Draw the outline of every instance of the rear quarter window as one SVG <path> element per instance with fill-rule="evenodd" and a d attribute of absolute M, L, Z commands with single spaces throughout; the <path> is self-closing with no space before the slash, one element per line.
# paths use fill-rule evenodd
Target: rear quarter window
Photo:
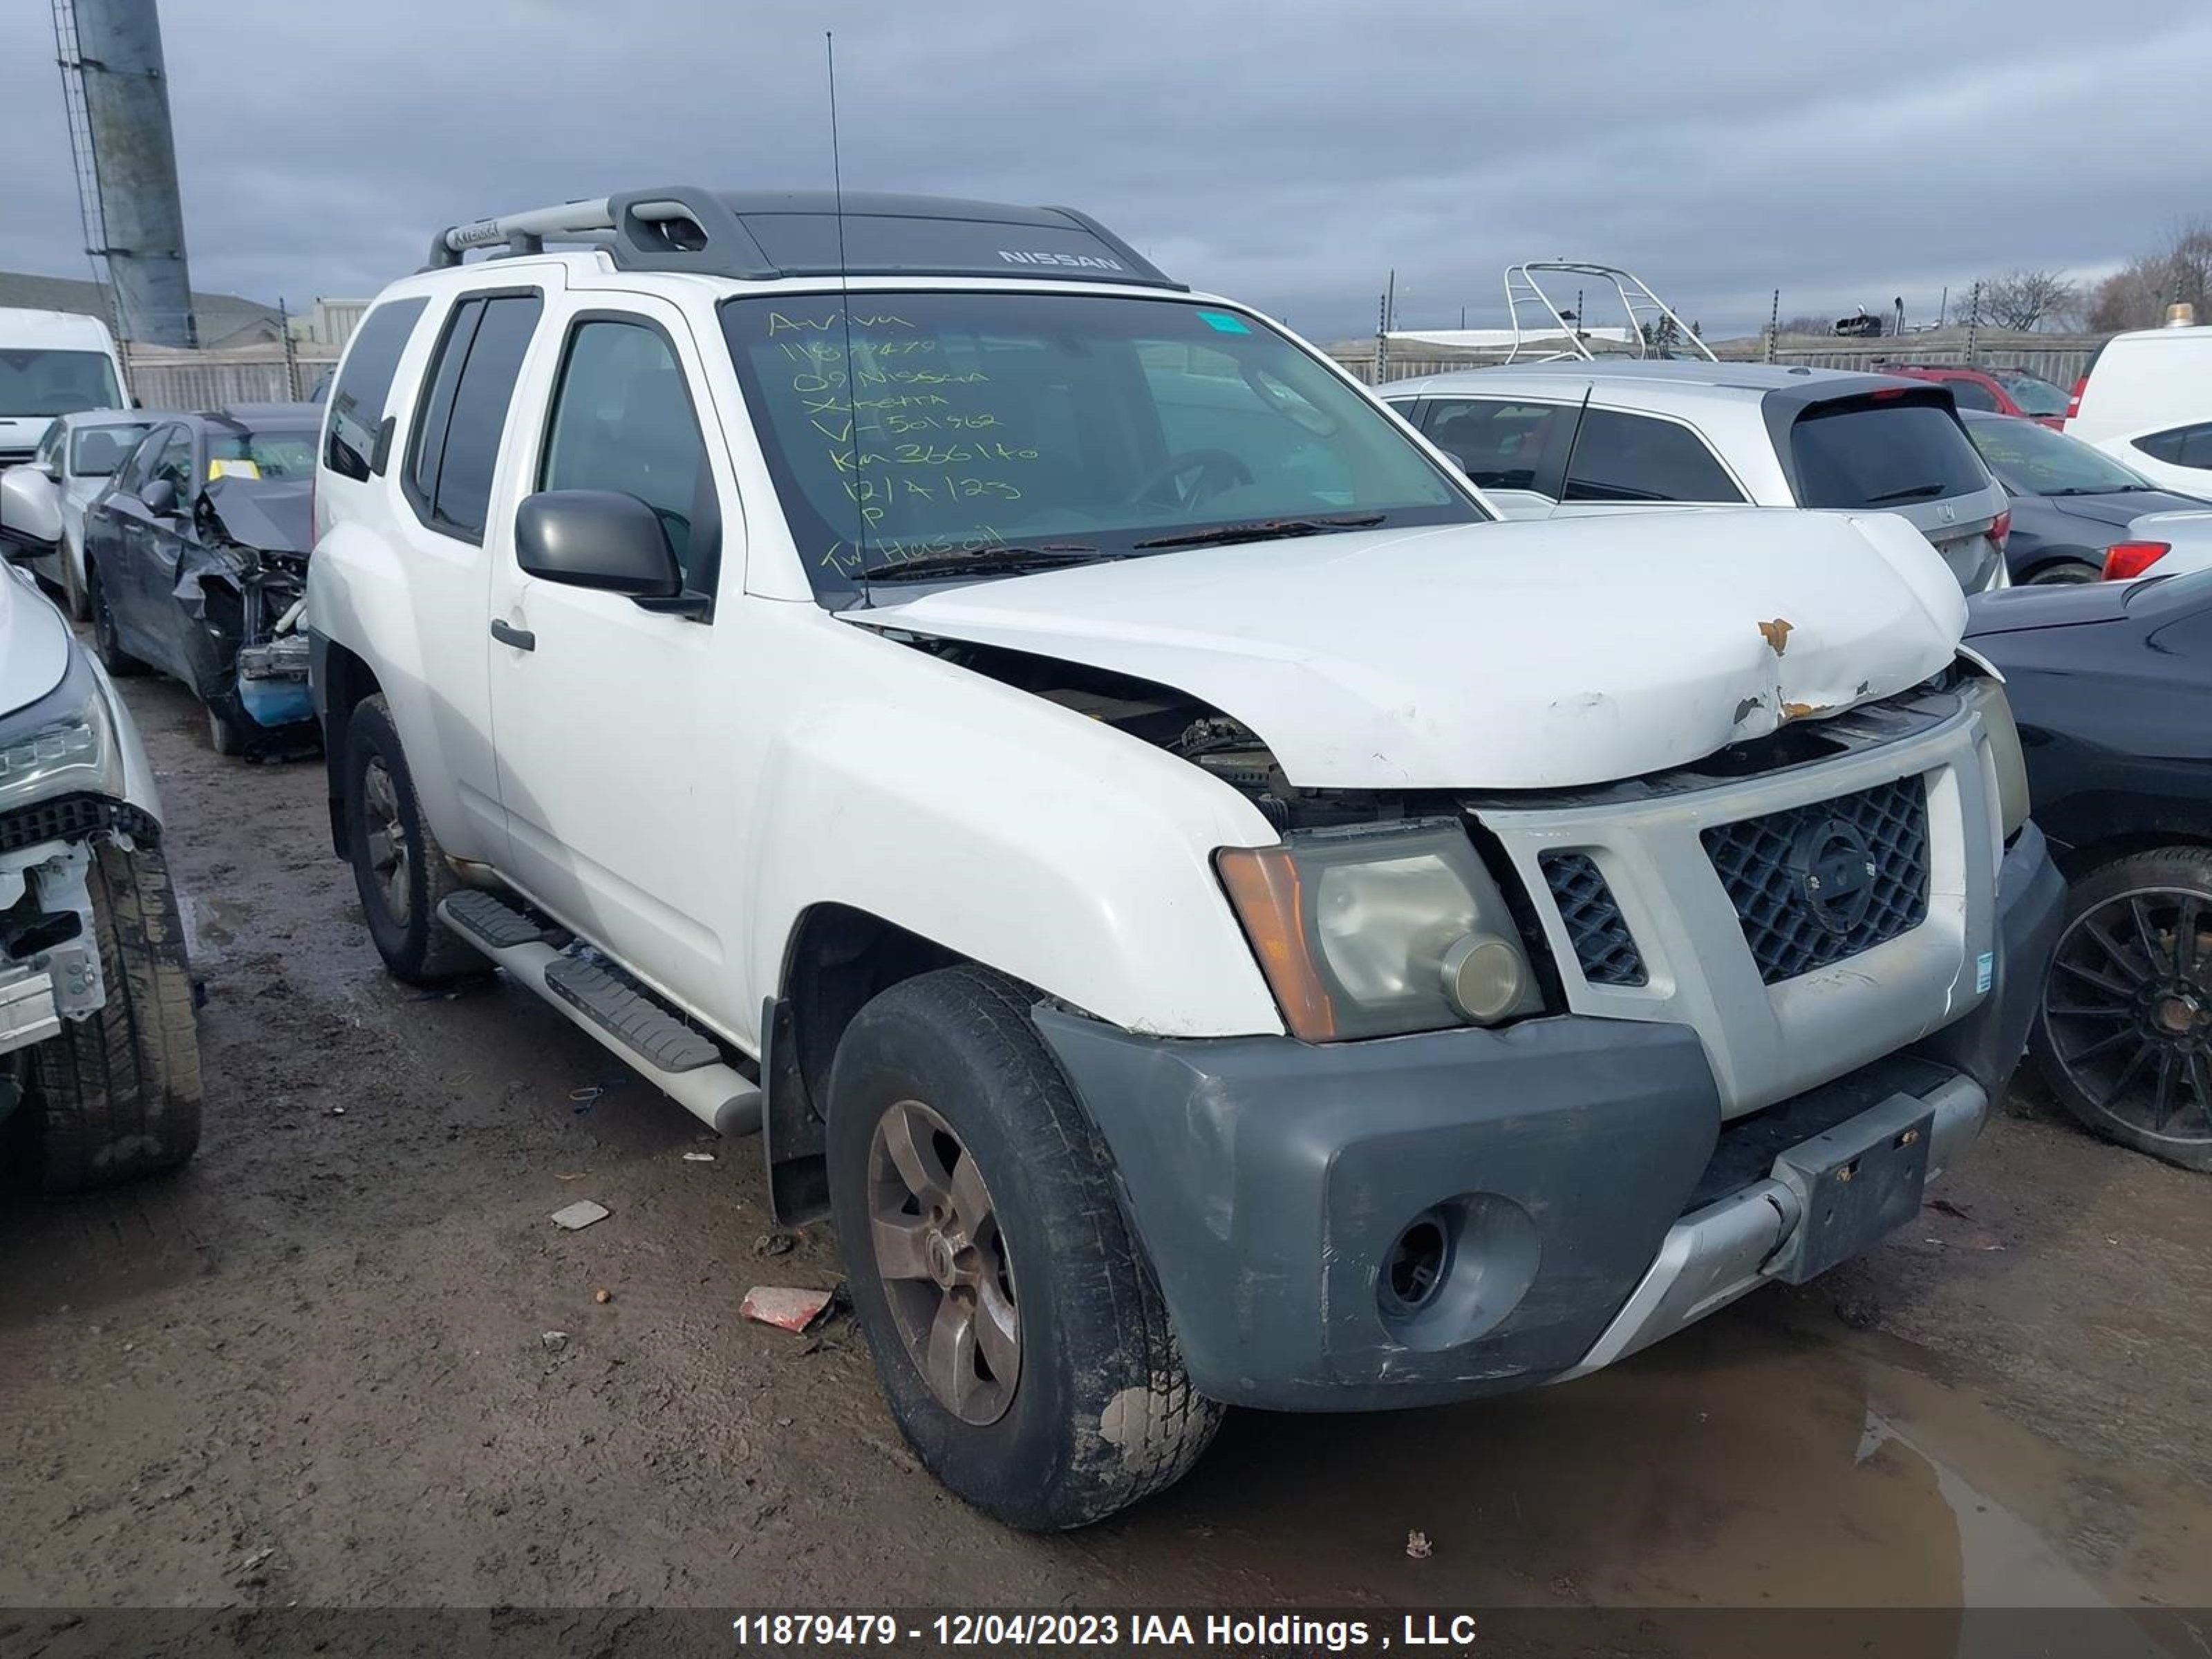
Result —
<path fill-rule="evenodd" d="M 1878 397 L 1847 398 L 1816 404 L 1795 418 L 1787 440 L 1799 506 L 1812 508 L 1849 509 L 1894 507 L 1978 492 L 1990 487 L 1990 477 L 1956 418 L 1943 404 L 1923 398 Z"/>
<path fill-rule="evenodd" d="M 401 356 L 428 301 L 417 296 L 374 307 L 357 329 L 328 404 L 323 447 L 323 461 L 331 471 L 355 480 L 365 480 L 383 469 L 377 437 L 387 411 L 389 395 Z"/>

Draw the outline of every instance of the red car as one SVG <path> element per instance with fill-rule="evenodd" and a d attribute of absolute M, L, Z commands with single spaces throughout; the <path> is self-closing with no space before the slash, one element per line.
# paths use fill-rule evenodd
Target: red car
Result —
<path fill-rule="evenodd" d="M 1952 391 L 1956 406 L 1962 410 L 1978 410 L 2031 419 L 2054 430 L 2061 428 L 2068 406 L 2068 394 L 2057 386 L 2022 369 L 2000 368 L 1981 368 L 1961 365 L 1886 363 L 1875 366 L 1878 373 L 1942 383 Z"/>

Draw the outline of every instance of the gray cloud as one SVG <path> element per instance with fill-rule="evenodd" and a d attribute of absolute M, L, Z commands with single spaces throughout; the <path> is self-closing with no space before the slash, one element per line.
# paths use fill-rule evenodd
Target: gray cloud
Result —
<path fill-rule="evenodd" d="M 2212 12 L 2139 0 L 1818 6 L 1774 0 L 1541 9 L 1414 1 L 1385 5 L 1129 1 L 1103 7 L 971 0 L 900 6 L 779 0 L 381 0 L 374 6 L 170 0 L 164 19 L 195 285 L 303 305 L 316 295 L 367 292 L 419 263 L 432 229 L 452 221 L 643 183 L 824 185 L 830 180 L 821 30 L 837 29 L 847 185 L 1070 203 L 1092 210 L 1182 278 L 1262 305 L 1320 338 L 1367 331 L 1387 269 L 1397 270 L 1405 324 L 1498 320 L 1498 270 L 1511 258 L 1568 255 L 1625 262 L 1716 335 L 1755 328 L 1778 285 L 1785 312 L 1835 312 L 1902 295 L 1917 314 L 1932 311 L 1940 289 L 2018 264 L 2100 269 L 2137 252 L 2182 215 L 2212 208 L 2189 130 L 2212 57 Z M 0 23 L 0 90 L 12 161 L 0 267 L 76 274 L 84 270 L 46 7 L 19 0 Z"/>

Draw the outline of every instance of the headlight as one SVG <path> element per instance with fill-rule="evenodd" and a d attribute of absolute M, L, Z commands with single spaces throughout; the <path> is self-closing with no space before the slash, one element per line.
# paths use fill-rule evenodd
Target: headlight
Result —
<path fill-rule="evenodd" d="M 88 793 L 119 797 L 123 788 L 123 763 L 100 684 L 82 653 L 73 649 L 62 683 L 40 701 L 0 718 L 0 811 L 27 802 L 70 793 Z"/>
<path fill-rule="evenodd" d="M 1310 1042 L 1395 1035 L 1468 1024 L 1489 1024 L 1540 1010 L 1542 999 L 1509 909 L 1461 824 L 1450 819 L 1427 819 L 1380 829 L 1365 826 L 1293 832 L 1278 848 L 1224 849 L 1217 857 L 1222 880 L 1293 1035 Z"/>
<path fill-rule="evenodd" d="M 1969 681 L 1961 695 L 1981 713 L 1996 778 L 2002 837 L 2008 842 L 2028 819 L 2030 806 L 2028 781 L 2021 741 L 2003 684 L 1992 670 Z"/>

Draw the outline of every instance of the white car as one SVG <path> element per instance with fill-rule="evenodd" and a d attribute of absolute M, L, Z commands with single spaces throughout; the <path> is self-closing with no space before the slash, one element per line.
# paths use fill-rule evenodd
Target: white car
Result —
<path fill-rule="evenodd" d="M 387 967 L 416 983 L 497 966 L 707 1123 L 763 1137 L 778 1219 L 834 1218 L 855 1309 L 905 1436 L 953 1491 L 1016 1525 L 1082 1525 L 1177 1479 L 1230 1404 L 1340 1411 L 1441 1402 L 1595 1370 L 1772 1279 L 1801 1282 L 1901 1226 L 1976 1133 L 2021 1054 L 2063 888 L 2026 810 L 2025 774 L 2002 686 L 1960 647 L 1965 600 L 1923 538 L 1892 515 L 1742 513 L 1501 526 L 1453 469 L 1324 356 L 1237 302 L 1191 293 L 1081 214 L 919 198 L 678 189 L 577 203 L 441 232 L 429 269 L 386 288 L 352 337 L 328 404 L 307 606 L 335 836 Z"/>
<path fill-rule="evenodd" d="M 0 307 L 0 468 L 29 460 L 54 416 L 72 412 L 128 407 L 123 365 L 110 331 L 98 319 L 71 313 Z"/>
<path fill-rule="evenodd" d="M 2169 575 L 2212 568 L 2212 511 L 2176 512 L 2141 515 L 2129 522 L 2126 542 L 2107 550 L 2106 574 L 2111 579 L 2130 579 L 2141 575 Z"/>
<path fill-rule="evenodd" d="M 149 430 L 170 416 L 145 411 L 108 410 L 60 416 L 52 422 L 31 461 L 0 473 L 0 540 L 8 543 L 11 556 L 63 590 L 71 617 L 81 622 L 90 618 L 84 550 L 85 510 Z"/>
<path fill-rule="evenodd" d="M 0 568 L 0 1166 L 27 1163 L 33 1181 L 50 1191 L 77 1191 L 175 1166 L 191 1156 L 200 1135 L 202 1089 L 191 981 L 179 902 L 162 852 L 162 815 L 151 771 L 130 715 L 104 672 L 52 605 L 21 571 Z"/>
<path fill-rule="evenodd" d="M 2063 431 L 2104 449 L 2160 486 L 2191 495 L 2212 495 L 2212 325 L 2134 331 L 2116 335 L 2100 346 L 2075 392 Z"/>
<path fill-rule="evenodd" d="M 1894 513 L 1911 522 L 1937 548 L 1967 594 L 2008 584 L 2002 549 L 2008 523 L 2006 499 L 1960 426 L 1948 389 L 1931 382 L 1801 367 L 1621 358 L 1462 370 L 1383 384 L 1376 393 L 1445 451 L 1509 517 L 1566 518 L 1715 506 L 1797 507 Z"/>

